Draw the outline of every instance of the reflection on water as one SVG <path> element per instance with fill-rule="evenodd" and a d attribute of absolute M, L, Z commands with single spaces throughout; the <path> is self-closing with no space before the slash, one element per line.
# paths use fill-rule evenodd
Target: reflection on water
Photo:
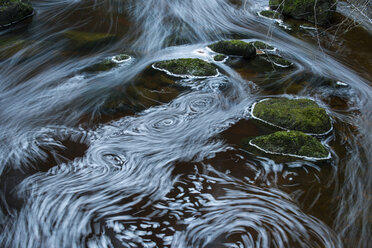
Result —
<path fill-rule="evenodd" d="M 302 22 L 288 20 L 291 30 L 284 29 L 268 19 L 261 18 L 255 13 L 266 5 L 266 1 L 193 0 L 188 1 L 174 0 L 102 0 L 88 1 L 72 0 L 31 1 L 37 13 L 33 18 L 0 32 L 0 231 L 1 247 L 367 247 L 371 242 L 371 201 L 372 171 L 371 165 L 372 139 L 372 107 L 370 36 L 371 30 L 365 25 L 339 35 L 335 29 L 301 29 Z M 242 140 L 277 131 L 251 118 L 249 108 L 258 99 L 283 94 L 292 94 L 316 99 L 331 116 L 334 128 L 331 134 L 321 138 L 328 146 L 332 155 L 332 160 L 312 162 L 257 153 L 242 146 Z M 259 56 L 251 60 L 232 57 L 225 62 L 213 62 L 205 47 L 213 41 L 232 38 L 249 41 L 262 40 L 277 48 L 277 52 L 295 64 L 289 68 L 281 68 Z M 177 78 L 152 68 L 152 64 L 161 60 L 191 57 L 212 61 L 221 73 L 217 78 Z M 102 69 L 96 65 L 115 55 L 128 53 L 133 59 L 121 65 Z"/>

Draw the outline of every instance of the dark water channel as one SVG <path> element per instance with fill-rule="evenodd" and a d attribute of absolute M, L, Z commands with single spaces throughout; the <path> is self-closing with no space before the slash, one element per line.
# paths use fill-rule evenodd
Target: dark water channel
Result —
<path fill-rule="evenodd" d="M 0 247 L 328 247 L 371 247 L 372 215 L 371 209 L 372 169 L 372 30 L 338 19 L 332 28 L 302 29 L 303 21 L 286 20 L 291 29 L 286 29 L 271 20 L 257 16 L 256 12 L 268 5 L 266 1 L 190 0 L 31 0 L 35 10 L 34 17 L 0 32 Z M 252 119 L 249 109 L 256 100 L 279 95 L 309 97 L 325 108 L 332 120 L 333 131 L 321 139 L 331 152 L 331 160 L 313 161 L 270 155 L 247 149 L 242 143 L 243 139 L 270 133 L 277 130 Z M 274 46 L 281 55 L 295 64 L 290 68 L 280 68 L 259 56 L 251 60 L 232 57 L 225 62 L 213 62 L 221 73 L 218 77 L 184 79 L 170 76 L 151 67 L 154 62 L 172 58 L 201 58 L 212 62 L 212 56 L 205 46 L 220 39 L 262 40 Z M 121 53 L 129 54 L 131 59 L 109 70 L 102 70 L 94 66 L 105 59 Z"/>

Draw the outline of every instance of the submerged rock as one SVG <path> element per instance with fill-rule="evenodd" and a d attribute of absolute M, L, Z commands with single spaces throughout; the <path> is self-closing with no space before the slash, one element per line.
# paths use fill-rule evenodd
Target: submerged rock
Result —
<path fill-rule="evenodd" d="M 229 55 L 241 56 L 246 59 L 252 58 L 256 56 L 256 51 L 255 47 L 251 44 L 240 40 L 226 40 L 224 41 L 220 41 L 210 45 L 208 47 L 215 52 L 224 54 Z"/>
<path fill-rule="evenodd" d="M 31 5 L 28 0 L 0 0 L 0 27 L 5 27 L 22 20 L 27 17 L 33 14 L 33 9 Z"/>
<path fill-rule="evenodd" d="M 296 131 L 281 131 L 271 134 L 257 137 L 251 140 L 249 144 L 266 152 L 269 153 L 301 157 L 313 158 L 318 159 L 325 159 L 329 158 L 330 154 L 328 150 L 315 138 L 302 132 Z"/>
<path fill-rule="evenodd" d="M 93 33 L 70 30 L 63 33 L 66 38 L 70 39 L 77 48 L 86 48 L 86 49 L 90 48 L 94 48 L 94 47 L 107 44 L 115 38 L 115 36 L 111 34 L 103 33 Z"/>
<path fill-rule="evenodd" d="M 261 16 L 262 16 L 272 19 L 283 19 L 283 17 L 279 12 L 271 10 L 263 10 L 257 13 Z"/>
<path fill-rule="evenodd" d="M 277 66 L 287 68 L 285 67 L 289 67 L 293 65 L 293 63 L 285 59 L 280 56 L 272 54 L 265 54 L 264 59 L 272 63 Z"/>
<path fill-rule="evenodd" d="M 182 58 L 180 59 L 176 59 L 157 62 L 153 64 L 153 68 L 172 74 L 170 75 L 185 77 L 189 76 L 198 77 L 202 77 L 217 76 L 218 72 L 217 68 L 211 64 L 203 60 L 194 58 Z"/>
<path fill-rule="evenodd" d="M 313 101 L 309 99 L 299 99 L 277 98 L 269 98 L 254 104 L 252 111 L 252 115 L 256 118 L 270 124 L 284 129 L 301 131 L 306 133 L 315 134 L 323 134 L 329 132 L 332 128 L 331 122 L 329 117 L 324 109 L 320 107 Z"/>
<path fill-rule="evenodd" d="M 276 9 L 281 12 L 285 16 L 290 16 L 296 19 L 303 19 L 316 24 L 323 26 L 329 24 L 333 14 L 336 9 L 336 0 L 270 0 L 269 4 L 272 9 Z"/>

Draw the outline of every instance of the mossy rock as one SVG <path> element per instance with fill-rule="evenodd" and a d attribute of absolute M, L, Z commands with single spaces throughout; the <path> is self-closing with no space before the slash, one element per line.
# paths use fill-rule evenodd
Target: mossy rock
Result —
<path fill-rule="evenodd" d="M 272 50 L 276 49 L 274 47 L 269 45 L 264 42 L 260 41 L 256 41 L 251 43 L 256 49 L 263 50 Z"/>
<path fill-rule="evenodd" d="M 227 56 L 222 54 L 217 54 L 219 55 L 216 55 L 212 58 L 214 58 L 214 61 L 218 61 L 219 62 L 224 60 L 228 57 Z"/>
<path fill-rule="evenodd" d="M 285 59 L 280 56 L 272 54 L 266 54 L 262 57 L 266 60 L 270 62 L 279 67 L 288 68 L 286 67 L 290 67 L 294 64 L 293 63 Z"/>
<path fill-rule="evenodd" d="M 131 57 L 129 55 L 125 54 L 121 54 L 114 56 L 112 59 L 113 61 L 119 63 L 129 60 Z"/>
<path fill-rule="evenodd" d="M 208 47 L 212 50 L 218 53 L 221 53 L 227 55 L 241 56 L 246 59 L 252 58 L 256 56 L 256 51 L 255 47 L 251 44 L 240 40 L 223 40 L 225 41 L 220 41 L 210 45 Z"/>
<path fill-rule="evenodd" d="M 291 156 L 312 158 L 319 159 L 325 159 L 329 158 L 330 153 L 317 139 L 311 136 L 298 131 L 280 131 L 268 135 L 260 136 L 251 140 L 249 144 L 254 146 L 265 152 L 274 154 L 278 154 Z"/>
<path fill-rule="evenodd" d="M 325 26 L 329 24 L 334 13 L 336 9 L 336 0 L 270 0 L 269 4 L 272 9 L 276 9 L 280 12 L 285 16 L 289 16 L 295 19 L 301 19 L 306 20 L 310 22 L 315 23 L 321 26 Z"/>
<path fill-rule="evenodd" d="M 283 19 L 283 17 L 279 12 L 271 10 L 263 10 L 257 13 L 261 16 L 262 16 L 272 19 Z"/>
<path fill-rule="evenodd" d="M 131 58 L 129 55 L 125 54 L 120 54 L 115 56 L 114 56 L 111 58 L 107 58 L 102 61 L 101 62 L 85 68 L 84 70 L 83 68 L 83 72 L 91 73 L 107 71 L 112 69 L 116 67 L 122 63 L 130 59 Z"/>
<path fill-rule="evenodd" d="M 280 127 L 284 129 L 301 131 L 306 133 L 315 134 L 324 134 L 331 130 L 332 127 L 330 119 L 325 110 L 317 105 L 315 102 L 309 99 L 299 99 L 277 98 L 269 98 L 255 104 L 252 111 L 254 117 L 270 124 Z"/>
<path fill-rule="evenodd" d="M 105 45 L 109 43 L 116 38 L 115 37 L 115 36 L 111 34 L 103 33 L 93 33 L 70 30 L 63 33 L 63 35 L 71 41 L 76 48 L 83 48 L 88 49 L 93 48 L 99 46 Z"/>
<path fill-rule="evenodd" d="M 33 14 L 33 9 L 29 1 L 27 0 L 0 0 L 0 27 L 4 27 L 10 25 L 10 24 L 18 22 L 29 16 Z"/>
<path fill-rule="evenodd" d="M 156 69 L 168 72 L 175 76 L 188 77 L 186 76 L 202 77 L 217 76 L 218 72 L 217 68 L 211 64 L 203 60 L 194 58 L 183 58 L 179 59 L 167 60 L 154 63 L 153 66 Z"/>

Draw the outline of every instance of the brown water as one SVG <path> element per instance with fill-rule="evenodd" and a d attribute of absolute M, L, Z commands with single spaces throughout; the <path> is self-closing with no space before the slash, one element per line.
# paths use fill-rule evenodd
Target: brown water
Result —
<path fill-rule="evenodd" d="M 0 247 L 367 247 L 371 247 L 372 125 L 372 62 L 371 31 L 367 25 L 350 28 L 350 21 L 336 26 L 343 19 L 338 15 L 332 28 L 312 30 L 299 28 L 304 22 L 292 20 L 285 21 L 292 29 L 285 29 L 270 20 L 258 17 L 255 13 L 266 5 L 266 1 L 183 0 L 95 0 L 32 1 L 36 13 L 32 18 L 0 32 L 0 213 Z M 329 135 L 319 137 L 329 148 L 332 158 L 325 161 L 313 161 L 266 154 L 245 145 L 244 140 L 278 130 L 251 118 L 249 109 L 254 102 L 265 97 L 279 95 L 310 97 L 326 109 L 335 127 Z M 204 48 L 213 41 L 231 38 L 266 41 L 277 48 L 277 52 L 295 64 L 290 68 L 279 68 L 259 56 L 249 61 L 232 56 L 225 63 L 213 62 L 222 74 L 217 77 L 184 79 L 171 76 L 150 67 L 154 62 L 171 58 L 195 57 L 212 61 L 212 54 Z M 127 53 L 133 58 L 109 70 L 91 69 L 104 59 L 120 53 Z M 101 39 L 95 42 L 85 42 L 71 38 L 68 30 L 94 34 Z"/>

